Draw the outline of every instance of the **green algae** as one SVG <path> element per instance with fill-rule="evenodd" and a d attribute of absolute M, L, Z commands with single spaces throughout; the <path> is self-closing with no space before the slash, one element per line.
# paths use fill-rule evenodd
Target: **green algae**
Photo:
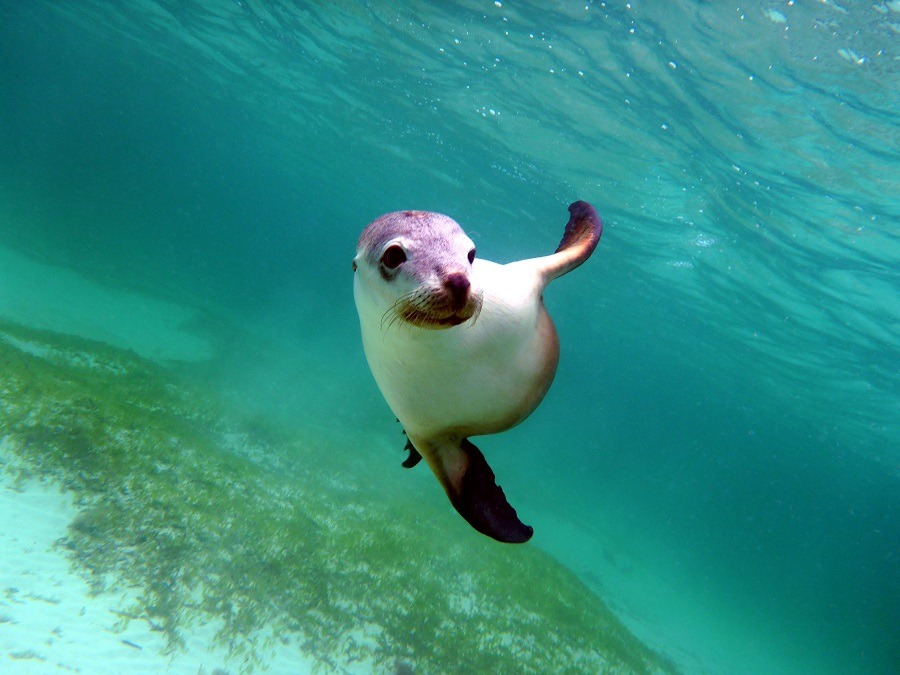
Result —
<path fill-rule="evenodd" d="M 57 482 L 75 494 L 78 511 L 61 545 L 95 592 L 126 587 L 137 589 L 135 604 L 122 612 L 122 623 L 144 619 L 167 636 L 170 651 L 183 648 L 185 635 L 199 622 L 218 622 L 217 638 L 242 670 L 265 669 L 268 649 L 281 642 L 315 657 L 322 672 L 354 668 L 387 672 L 672 672 L 672 665 L 639 643 L 586 587 L 564 568 L 535 548 L 502 546 L 477 535 L 450 536 L 439 523 L 450 516 L 425 505 L 413 513 L 385 495 L 383 471 L 327 438 L 279 439 L 239 426 L 214 393 L 158 365 L 96 343 L 0 323 L 0 435 L 14 452 L 4 469 Z"/>

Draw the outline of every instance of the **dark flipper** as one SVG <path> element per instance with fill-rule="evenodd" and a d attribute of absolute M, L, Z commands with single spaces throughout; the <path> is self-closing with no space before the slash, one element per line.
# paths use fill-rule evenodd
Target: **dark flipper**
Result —
<path fill-rule="evenodd" d="M 416 466 L 421 461 L 422 457 L 410 440 L 407 440 L 404 450 L 409 451 L 409 456 L 402 462 L 402 466 L 407 469 Z"/>
<path fill-rule="evenodd" d="M 514 508 L 509 504 L 501 487 L 496 484 L 495 476 L 480 450 L 467 439 L 462 439 L 461 449 L 468 455 L 469 463 L 462 477 L 459 494 L 455 498 L 451 495 L 451 502 L 460 514 L 478 531 L 502 542 L 511 543 L 523 543 L 529 540 L 533 533 L 533 528 L 524 524 L 520 521 Z"/>
<path fill-rule="evenodd" d="M 474 529 L 501 542 L 512 543 L 523 543 L 529 540 L 533 533 L 533 528 L 522 523 L 519 519 L 515 510 L 508 502 L 502 489 L 496 483 L 495 476 L 480 450 L 466 438 L 460 442 L 430 443 L 425 445 L 426 457 L 430 466 L 446 491 L 453 506 Z"/>
<path fill-rule="evenodd" d="M 583 248 L 583 259 L 589 257 L 598 243 L 602 234 L 602 221 L 594 207 L 586 201 L 575 201 L 568 208 L 570 218 L 566 226 L 564 235 L 556 251 L 559 252 L 574 247 Z"/>

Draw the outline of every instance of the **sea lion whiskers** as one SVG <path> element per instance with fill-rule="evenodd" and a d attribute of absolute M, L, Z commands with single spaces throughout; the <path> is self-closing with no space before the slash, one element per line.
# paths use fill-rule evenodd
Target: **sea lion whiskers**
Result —
<path fill-rule="evenodd" d="M 386 332 L 394 325 L 400 323 L 423 327 L 437 327 L 454 318 L 452 314 L 445 319 L 440 318 L 435 310 L 444 308 L 444 300 L 440 295 L 425 287 L 421 286 L 399 297 L 384 313 L 381 321 L 382 329 Z M 483 292 L 479 291 L 476 298 L 475 310 L 472 319 L 480 313 Z"/>
<path fill-rule="evenodd" d="M 415 314 L 417 319 L 423 319 L 428 315 L 418 308 L 423 304 L 418 300 L 422 296 L 429 297 L 428 293 L 424 291 L 419 287 L 399 297 L 384 313 L 382 319 L 382 327 L 385 332 L 399 322 L 409 322 L 409 317 L 411 312 Z M 407 308 L 413 307 L 417 309 L 411 310 Z"/>
<path fill-rule="evenodd" d="M 403 318 L 402 314 L 399 310 L 400 306 L 408 301 L 410 297 L 416 292 L 413 291 L 400 297 L 384 312 L 381 322 L 382 330 L 386 333 L 395 324 Z"/>

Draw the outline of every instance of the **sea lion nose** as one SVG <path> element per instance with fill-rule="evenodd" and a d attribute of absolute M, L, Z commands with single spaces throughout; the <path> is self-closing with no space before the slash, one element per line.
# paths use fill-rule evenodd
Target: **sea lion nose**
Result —
<path fill-rule="evenodd" d="M 452 299 L 454 308 L 459 309 L 463 307 L 466 303 L 469 289 L 471 284 L 466 274 L 459 272 L 454 272 L 447 275 L 444 281 L 444 286 L 449 293 Z"/>

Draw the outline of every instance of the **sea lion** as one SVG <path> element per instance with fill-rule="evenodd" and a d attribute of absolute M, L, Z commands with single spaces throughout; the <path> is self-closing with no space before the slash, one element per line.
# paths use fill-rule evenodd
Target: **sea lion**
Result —
<path fill-rule="evenodd" d="M 375 219 L 361 233 L 353 262 L 355 299 L 367 361 L 381 392 L 407 434 L 409 456 L 402 465 L 412 468 L 423 456 L 446 492 L 453 506 L 476 530 L 502 542 L 521 543 L 531 538 L 533 529 L 520 521 L 481 452 L 468 437 L 501 432 L 521 422 L 535 409 L 549 389 L 557 368 L 559 353 L 558 335 L 541 297 L 544 287 L 552 280 L 581 265 L 594 251 L 602 232 L 602 222 L 593 206 L 578 200 L 569 206 L 570 217 L 560 244 L 553 254 L 503 265 L 477 258 L 474 244 L 457 222 L 445 215 L 420 211 L 392 212 Z"/>

